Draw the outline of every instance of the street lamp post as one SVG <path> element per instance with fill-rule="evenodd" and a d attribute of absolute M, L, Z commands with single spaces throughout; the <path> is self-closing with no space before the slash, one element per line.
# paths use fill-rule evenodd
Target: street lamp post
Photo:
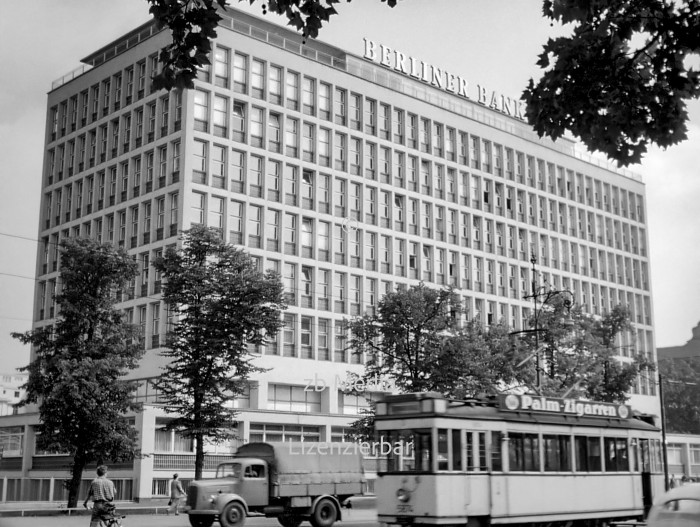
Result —
<path fill-rule="evenodd" d="M 533 329 L 511 332 L 510 335 L 533 333 L 535 340 L 535 350 L 534 354 L 536 363 L 536 392 L 541 395 L 542 378 L 541 355 L 539 340 L 539 332 L 546 330 L 538 328 L 539 319 L 538 304 L 543 307 L 554 297 L 561 294 L 567 294 L 571 296 L 571 299 L 565 301 L 566 309 L 570 309 L 574 299 L 573 292 L 566 290 L 557 290 L 545 289 L 537 284 L 537 269 L 536 271 L 537 258 L 532 254 L 530 260 L 532 267 L 532 279 L 531 283 L 532 291 L 531 295 L 524 295 L 523 298 L 533 300 L 534 309 L 533 316 Z M 542 301 L 538 303 L 539 297 L 543 297 Z"/>

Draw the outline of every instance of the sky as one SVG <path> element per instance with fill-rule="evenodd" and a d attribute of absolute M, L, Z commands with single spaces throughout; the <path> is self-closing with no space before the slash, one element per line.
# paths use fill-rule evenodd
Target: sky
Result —
<path fill-rule="evenodd" d="M 52 82 L 80 66 L 80 59 L 149 19 L 147 0 L 25 0 L 21 2 L 0 1 L 0 64 L 3 74 L 0 84 L 0 372 L 9 372 L 28 363 L 29 349 L 10 337 L 11 331 L 24 332 L 31 328 L 47 94 Z M 541 0 L 401 0 L 393 10 L 379 0 L 356 0 L 338 5 L 339 15 L 321 30 L 319 39 L 358 55 L 363 55 L 363 37 L 379 42 L 504 94 L 521 94 L 529 78 L 540 75 L 535 63 L 547 36 L 560 31 L 541 16 Z M 690 103 L 689 140 L 663 151 L 653 147 L 641 164 L 629 167 L 644 178 L 647 190 L 647 216 L 655 330 L 657 347 L 682 345 L 691 338 L 691 329 L 700 322 L 700 222 L 697 210 L 700 203 L 700 101 Z M 247 0 L 239 6 L 262 17 L 262 0 L 249 7 Z M 269 13 L 266 18 L 283 24 L 287 21 Z M 228 0 L 238 8 L 236 0 Z"/>

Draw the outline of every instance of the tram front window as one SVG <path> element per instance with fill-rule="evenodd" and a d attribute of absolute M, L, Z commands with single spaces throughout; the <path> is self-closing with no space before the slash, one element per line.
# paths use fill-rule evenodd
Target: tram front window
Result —
<path fill-rule="evenodd" d="M 400 430 L 383 432 L 380 445 L 389 443 L 382 453 L 387 455 L 387 471 L 392 472 L 428 472 L 432 470 L 432 442 L 430 429 L 421 429 L 409 431 Z"/>

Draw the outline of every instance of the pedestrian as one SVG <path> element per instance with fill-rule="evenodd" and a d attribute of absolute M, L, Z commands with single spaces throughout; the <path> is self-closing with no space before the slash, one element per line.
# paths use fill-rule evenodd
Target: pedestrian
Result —
<path fill-rule="evenodd" d="M 100 523 L 110 517 L 115 508 L 113 503 L 116 493 L 114 483 L 106 477 L 107 469 L 106 465 L 101 465 L 96 468 L 97 477 L 91 482 L 87 497 L 84 503 L 84 507 L 88 508 L 88 501 L 92 498 L 93 504 L 90 527 L 98 527 Z"/>
<path fill-rule="evenodd" d="M 169 515 L 172 511 L 177 515 L 179 515 L 178 507 L 181 498 L 185 493 L 183 489 L 182 485 L 178 478 L 178 474 L 176 472 L 170 482 L 170 500 L 168 504 L 169 508 L 167 512 Z"/>

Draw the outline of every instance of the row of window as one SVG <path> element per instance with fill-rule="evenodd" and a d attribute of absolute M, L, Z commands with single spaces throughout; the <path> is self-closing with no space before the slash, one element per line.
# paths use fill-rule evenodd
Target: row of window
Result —
<path fill-rule="evenodd" d="M 171 130 L 169 118 L 170 97 L 159 98 L 160 128 L 156 127 L 156 100 L 116 119 L 111 120 L 76 137 L 52 147 L 47 151 L 46 166 L 46 181 L 49 186 L 55 181 L 60 181 L 128 152 L 153 142 L 156 138 L 156 129 L 160 130 L 158 137 L 163 137 L 180 129 L 182 108 L 179 96 L 174 107 L 175 119 Z M 158 157 L 159 167 L 163 167 L 167 159 L 164 145 L 161 145 Z M 153 152 L 147 154 L 144 163 L 148 169 L 153 170 Z M 170 158 L 179 158 L 179 143 L 170 153 Z"/>
<path fill-rule="evenodd" d="M 659 471 L 662 466 L 660 445 L 658 440 L 641 441 L 636 438 L 517 432 L 480 432 L 458 429 L 437 429 L 437 444 L 433 445 L 433 438 L 430 429 L 383 432 L 383 438 L 389 444 L 403 446 L 392 450 L 388 457 L 388 470 L 403 472 L 463 471 L 501 471 L 505 468 L 503 462 L 507 456 L 508 472 L 638 472 L 642 469 L 640 461 L 642 457 L 651 460 L 644 470 Z M 647 450 L 643 454 L 640 448 Z"/>
<path fill-rule="evenodd" d="M 176 141 L 170 144 L 170 157 L 166 145 L 134 157 L 119 164 L 75 180 L 62 186 L 58 186 L 44 194 L 43 207 L 44 228 L 50 228 L 115 205 L 179 182 L 180 152 L 180 142 Z M 166 170 L 169 165 L 173 170 Z"/>
<path fill-rule="evenodd" d="M 157 54 L 149 56 L 148 60 L 144 59 L 110 76 L 50 108 L 49 113 L 49 124 L 50 140 L 54 140 L 85 126 L 89 123 L 93 123 L 106 116 L 145 97 L 153 89 L 150 80 L 159 70 Z M 180 92 L 173 91 L 179 98 Z"/>
<path fill-rule="evenodd" d="M 378 186 L 320 173 L 278 160 L 234 150 L 230 151 L 225 146 L 198 140 L 194 144 L 194 165 L 192 177 L 195 182 L 249 195 L 329 214 L 332 207 L 335 214 L 366 223 L 417 233 L 424 228 L 417 220 L 420 213 L 419 200 L 407 194 L 383 190 Z M 646 234 L 643 228 L 521 190 L 474 175 L 449 169 L 445 172 L 444 167 L 426 162 L 411 157 L 415 170 L 420 166 L 423 208 L 436 208 L 436 221 L 445 218 L 445 207 L 441 201 L 424 197 L 432 194 L 455 205 L 455 209 L 449 209 L 454 217 L 459 204 L 494 213 L 500 216 L 548 229 L 629 252 L 646 256 Z M 430 236 L 432 225 L 427 225 L 428 232 L 420 231 L 423 236 Z M 418 173 L 412 169 L 407 173 Z M 226 183 L 230 177 L 230 188 Z"/>
<path fill-rule="evenodd" d="M 63 238 L 72 237 L 94 238 L 101 243 L 112 243 L 121 247 L 134 248 L 140 245 L 162 240 L 177 235 L 178 218 L 180 213 L 179 192 L 167 193 L 120 210 L 82 222 L 62 231 Z M 42 275 L 58 270 L 59 254 L 59 244 L 61 233 L 57 232 L 42 238 Z M 59 208 L 61 188 L 56 191 L 56 214 L 60 216 Z M 81 210 L 82 197 L 79 190 L 77 196 L 77 210 Z M 67 198 L 66 204 L 70 204 L 70 198 Z M 47 215 L 52 212 L 47 209 Z"/>
<path fill-rule="evenodd" d="M 548 187 L 551 192 L 609 211 L 621 211 L 623 216 L 643 221 L 642 200 L 641 196 L 616 187 L 573 172 L 513 150 L 390 105 L 266 62 L 242 53 L 235 53 L 218 45 L 213 52 L 213 76 L 208 68 L 201 72 L 199 80 L 206 83 L 212 78 L 215 85 L 228 88 L 233 77 L 233 91 L 310 115 L 354 130 L 428 153 L 491 173 L 522 182 L 543 190 Z M 259 138 L 254 141 L 259 147 L 263 144 L 264 108 L 251 109 L 251 135 Z M 206 131 L 209 120 L 208 101 L 210 92 L 200 91 L 196 120 L 203 124 L 202 130 Z M 244 124 L 246 109 L 244 104 L 233 110 L 235 135 L 244 140 L 246 128 Z M 275 116 L 270 123 L 269 140 L 278 141 L 282 127 L 280 113 L 270 112 Z M 214 104 L 221 115 L 228 115 L 226 102 L 220 101 Z M 289 126 L 290 130 L 299 130 L 298 119 L 291 118 L 297 124 Z M 226 123 L 220 121 L 214 125 L 226 128 Z M 608 194 L 613 197 L 610 203 L 607 199 Z"/>

